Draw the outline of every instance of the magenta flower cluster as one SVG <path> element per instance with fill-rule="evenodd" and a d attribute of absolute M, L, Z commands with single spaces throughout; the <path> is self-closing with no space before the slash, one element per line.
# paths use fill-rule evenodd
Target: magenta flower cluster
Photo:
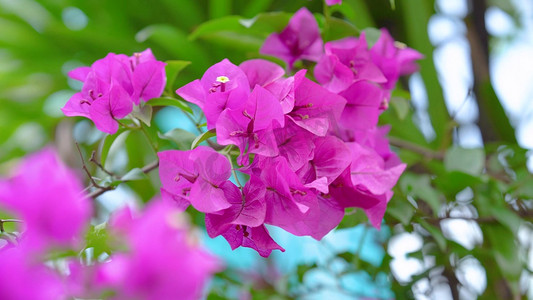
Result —
<path fill-rule="evenodd" d="M 268 256 L 275 248 L 284 251 L 272 238 L 264 224 L 276 226 L 298 236 L 309 236 L 320 239 L 339 224 L 343 217 L 345 208 L 352 207 L 363 208 L 373 225 L 379 228 L 394 185 L 405 168 L 395 153 L 391 151 L 386 136 L 389 128 L 377 126 L 379 116 L 388 106 L 391 91 L 400 75 L 412 73 L 417 68 L 414 61 L 422 57 L 418 52 L 394 42 L 385 29 L 375 45 L 369 49 L 364 35 L 323 44 L 317 23 L 311 13 L 304 8 L 297 12 L 283 31 L 268 37 L 261 51 L 286 61 L 289 69 L 300 59 L 317 61 L 313 74 L 319 83 L 308 80 L 306 69 L 286 77 L 283 68 L 271 62 L 260 59 L 246 61 L 238 66 L 225 59 L 209 68 L 201 78 L 186 85 L 176 91 L 182 98 L 199 106 L 205 114 L 208 129 L 216 131 L 217 143 L 224 146 L 231 145 L 239 150 L 237 161 L 239 168 L 234 168 L 226 156 L 208 147 L 201 146 L 189 151 L 170 150 L 159 153 L 163 197 L 174 199 L 183 210 L 189 205 L 206 214 L 205 221 L 208 234 L 212 237 L 222 235 L 234 249 L 240 246 L 254 248 L 261 256 Z M 245 174 L 248 180 L 243 187 L 230 181 L 232 172 Z"/>
<path fill-rule="evenodd" d="M 84 83 L 81 91 L 73 95 L 62 109 L 63 113 L 67 116 L 82 116 L 91 119 L 99 130 L 113 135 L 118 129 L 119 125 L 117 121 L 125 117 L 132 112 L 134 105 L 139 105 L 141 100 L 146 101 L 161 96 L 166 83 L 165 63 L 156 60 L 149 48 L 130 57 L 123 54 L 110 53 L 104 58 L 93 63 L 91 67 L 81 67 L 68 72 L 69 77 Z"/>
<path fill-rule="evenodd" d="M 92 214 L 92 204 L 83 192 L 83 187 L 75 174 L 61 163 L 52 149 L 48 148 L 25 159 L 11 177 L 0 179 L 0 208 L 9 212 L 21 222 L 21 232 L 12 238 L 9 243 L 0 244 L 0 278 L 0 299 L 42 299 L 101 298 L 106 293 L 113 295 L 112 299 L 197 299 L 209 277 L 220 268 L 219 263 L 211 256 L 195 245 L 188 236 L 186 224 L 173 204 L 154 200 L 143 214 L 135 216 L 127 209 L 118 212 L 111 218 L 108 227 L 116 239 L 123 241 L 118 251 L 114 251 L 106 260 L 87 265 L 76 260 L 64 259 L 60 265 L 65 267 L 57 268 L 59 260 L 50 254 L 82 250 L 84 237 Z"/>

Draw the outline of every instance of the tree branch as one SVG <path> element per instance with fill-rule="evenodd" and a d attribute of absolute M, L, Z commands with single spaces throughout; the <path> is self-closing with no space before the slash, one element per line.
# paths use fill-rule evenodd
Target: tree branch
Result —
<path fill-rule="evenodd" d="M 87 195 L 88 198 L 93 198 L 93 199 L 99 196 L 108 191 L 115 189 L 115 187 L 113 186 L 107 186 L 105 187 L 99 187 L 95 190 L 88 194 Z M 141 171 L 146 174 L 157 168 L 159 165 L 159 161 L 155 161 L 141 168 Z M 121 183 L 126 182 L 126 180 L 121 180 L 121 178 L 118 178 L 117 181 L 121 181 Z"/>
<path fill-rule="evenodd" d="M 4 223 L 13 222 L 18 223 L 22 223 L 22 221 L 21 220 L 13 219 L 0 219 L 0 232 L 5 232 L 4 225 Z"/>
<path fill-rule="evenodd" d="M 420 154 L 427 158 L 432 159 L 444 160 L 444 153 L 435 151 L 424 147 L 414 143 L 410 142 L 391 136 L 388 137 L 390 145 L 403 149 L 416 153 Z"/>

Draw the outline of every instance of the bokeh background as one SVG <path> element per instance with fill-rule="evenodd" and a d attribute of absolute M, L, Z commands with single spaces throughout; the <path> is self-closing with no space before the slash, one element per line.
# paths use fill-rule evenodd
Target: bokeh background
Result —
<path fill-rule="evenodd" d="M 344 0 L 343 5 L 332 7 L 333 16 L 353 24 L 346 27 L 346 34 L 370 27 L 387 27 L 394 38 L 423 53 L 420 72 L 402 81 L 382 122 L 392 124 L 391 143 L 409 165 L 396 190 L 381 232 L 371 228 L 358 210 L 349 214 L 338 229 L 319 242 L 304 238 L 297 238 L 280 231 L 273 233 L 288 251 L 283 254 L 277 253 L 268 261 L 245 249 L 232 252 L 223 240 L 204 238 L 207 245 L 229 263 L 227 271 L 218 275 L 211 284 L 210 298 L 277 299 L 363 298 L 472 299 L 480 296 L 489 299 L 533 298 L 533 237 L 533 187 L 531 150 L 533 145 L 533 1 L 520 0 Z M 323 12 L 323 2 L 316 0 L 199 0 L 182 1 L 98 0 L 0 0 L 0 174 L 6 174 L 19 157 L 53 143 L 72 167 L 80 169 L 81 161 L 73 143 L 77 141 L 86 155 L 102 147 L 105 136 L 82 118 L 66 119 L 59 109 L 81 85 L 65 76 L 68 71 L 78 66 L 87 65 L 111 52 L 130 54 L 150 47 L 159 60 L 179 59 L 193 62 L 178 77 L 175 88 L 199 77 L 211 65 L 226 57 L 237 63 L 246 59 L 259 57 L 258 50 L 269 31 L 283 28 L 290 15 L 278 15 L 269 27 L 250 30 L 236 29 L 226 16 L 237 15 L 249 20 L 264 12 L 294 12 L 304 5 L 317 14 Z M 127 184 L 98 198 L 100 223 L 112 211 L 125 204 L 140 205 L 158 194 L 157 176 Z M 122 136 L 122 146 L 112 150 L 106 166 L 118 173 L 153 161 L 154 154 L 141 135 Z M 155 113 L 153 126 L 163 133 L 179 128 L 194 132 L 194 127 L 174 108 L 164 108 Z M 201 228 L 204 219 L 192 213 L 191 220 Z M 211 26 L 200 25 L 211 20 Z"/>

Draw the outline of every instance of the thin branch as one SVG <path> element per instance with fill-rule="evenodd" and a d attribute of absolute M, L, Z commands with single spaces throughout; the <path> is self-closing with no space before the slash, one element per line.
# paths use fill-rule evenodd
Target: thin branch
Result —
<path fill-rule="evenodd" d="M 81 159 L 82 163 L 82 167 L 83 169 L 86 173 L 91 182 L 92 185 L 98 188 L 103 188 L 102 186 L 95 182 L 95 181 L 88 169 L 85 163 L 85 161 L 82 153 L 78 143 L 76 142 L 75 144 Z"/>
<path fill-rule="evenodd" d="M 87 195 L 88 198 L 93 198 L 93 199 L 99 196 L 108 191 L 115 189 L 115 187 L 113 186 L 108 186 L 104 187 L 99 187 L 95 190 Z M 159 165 L 159 161 L 155 161 L 141 168 L 141 171 L 146 174 L 157 168 Z M 121 178 L 118 178 L 117 181 L 124 182 L 126 182 L 126 180 L 122 180 Z"/>
<path fill-rule="evenodd" d="M 4 225 L 4 223 L 14 222 L 15 223 L 22 223 L 22 221 L 21 220 L 13 219 L 0 219 L 0 232 L 5 232 Z"/>
<path fill-rule="evenodd" d="M 430 149 L 424 147 L 411 142 L 406 141 L 395 137 L 389 136 L 389 140 L 390 144 L 399 148 L 403 149 L 420 154 L 427 158 L 432 159 L 444 160 L 444 154 L 441 152 L 434 151 Z"/>
<path fill-rule="evenodd" d="M 89 161 L 93 163 L 98 167 L 104 172 L 112 177 L 116 175 L 104 168 L 104 167 L 96 158 L 96 151 L 93 150 L 90 157 Z"/>

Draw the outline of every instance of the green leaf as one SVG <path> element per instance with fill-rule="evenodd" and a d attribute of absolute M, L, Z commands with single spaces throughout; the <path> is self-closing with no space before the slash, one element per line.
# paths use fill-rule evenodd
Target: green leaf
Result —
<path fill-rule="evenodd" d="M 475 176 L 480 175 L 484 168 L 485 164 L 485 154 L 483 149 L 468 149 L 457 147 L 452 147 L 447 150 L 444 159 L 444 165 L 448 171 L 460 171 Z"/>
<path fill-rule="evenodd" d="M 232 1 L 230 0 L 209 0 L 209 4 L 207 5 L 209 12 L 209 18 L 212 19 L 222 17 L 231 14 L 232 6 Z"/>
<path fill-rule="evenodd" d="M 439 248 L 442 252 L 445 252 L 446 248 L 447 241 L 441 230 L 437 227 L 428 223 L 424 220 L 419 218 L 419 222 L 422 227 L 428 231 L 435 241 Z"/>
<path fill-rule="evenodd" d="M 138 105 L 133 106 L 133 111 L 132 109 L 131 115 L 132 117 L 136 118 L 148 126 L 150 126 L 152 117 L 152 106 L 144 104 L 142 102 L 137 106 Z"/>
<path fill-rule="evenodd" d="M 352 18 L 349 14 L 345 16 L 358 28 L 363 28 L 374 27 L 376 26 L 372 14 L 364 0 L 343 0 L 341 6 L 348 6 L 352 9 L 355 14 Z"/>
<path fill-rule="evenodd" d="M 311 264 L 313 265 L 298 265 L 297 270 L 298 281 L 301 282 L 303 282 L 304 275 L 309 271 L 315 268 L 316 268 L 316 264 Z"/>
<path fill-rule="evenodd" d="M 191 146 L 191 150 L 192 149 L 196 148 L 199 144 L 208 139 L 217 135 L 215 129 L 212 129 L 208 131 L 197 137 L 193 142 Z"/>
<path fill-rule="evenodd" d="M 454 198 L 457 193 L 468 187 L 472 187 L 483 182 L 482 178 L 461 172 L 457 171 L 448 172 L 444 170 L 444 171 L 440 173 L 436 173 L 437 176 L 435 177 L 434 182 L 437 188 L 447 196 Z"/>
<path fill-rule="evenodd" d="M 369 27 L 371 28 L 366 28 L 362 31 L 365 33 L 365 37 L 367 41 L 368 45 L 369 48 L 373 48 L 371 47 L 378 41 L 380 36 L 381 36 L 381 30 L 378 29 L 373 27 Z"/>
<path fill-rule="evenodd" d="M 124 181 L 128 181 L 141 180 L 148 179 L 147 175 L 139 168 L 133 168 L 121 177 L 121 181 L 126 182 Z"/>
<path fill-rule="evenodd" d="M 352 228 L 358 225 L 368 223 L 368 219 L 363 209 L 357 208 L 355 208 L 351 210 L 347 210 L 346 214 L 345 215 L 337 227 L 337 229 L 348 228 Z"/>
<path fill-rule="evenodd" d="M 345 260 L 346 262 L 351 263 L 354 261 L 355 255 L 353 253 L 349 252 L 345 252 L 337 254 L 337 257 L 339 257 Z"/>
<path fill-rule="evenodd" d="M 449 135 L 449 128 L 450 118 L 447 110 L 443 93 L 434 63 L 433 56 L 434 48 L 429 39 L 427 25 L 430 19 L 434 14 L 434 1 L 420 0 L 411 0 L 407 1 L 398 1 L 398 12 L 402 13 L 401 20 L 403 21 L 407 39 L 406 44 L 420 52 L 426 57 L 419 61 L 421 76 L 428 94 L 428 111 L 432 125 L 436 135 L 435 140 L 433 144 L 434 148 L 448 145 L 451 141 Z"/>
<path fill-rule="evenodd" d="M 242 32 L 247 28 L 242 24 L 240 22 L 243 18 L 239 16 L 228 16 L 216 19 L 205 22 L 198 26 L 194 32 L 189 35 L 189 40 L 194 40 L 205 35 L 214 33 L 222 31 L 227 31 Z"/>
<path fill-rule="evenodd" d="M 130 131 L 120 127 L 116 134 L 112 135 L 107 135 L 103 141 L 102 148 L 101 146 L 100 163 L 104 166 L 106 166 L 106 162 L 109 154 L 114 152 L 123 145 Z"/>
<path fill-rule="evenodd" d="M 507 227 L 514 234 L 516 234 L 522 222 L 521 218 L 516 214 L 510 210 L 506 207 L 502 206 L 489 206 L 488 208 L 491 215 L 493 215 L 499 222 Z"/>
<path fill-rule="evenodd" d="M 196 62 L 191 67 L 196 71 L 203 72 L 202 68 L 209 63 L 210 58 L 206 51 L 201 47 L 187 39 L 187 36 L 183 30 L 166 24 L 155 24 L 146 27 L 137 33 L 135 37 L 138 42 L 142 42 L 151 41 L 156 43 L 176 57 Z"/>
<path fill-rule="evenodd" d="M 237 48 L 241 51 L 258 51 L 264 40 L 271 33 L 281 31 L 287 24 L 292 14 L 280 12 L 274 13 L 262 13 L 251 19 L 246 19 L 239 16 L 230 16 L 208 21 L 200 25 L 189 37 L 190 40 L 203 39 L 219 44 L 225 47 L 233 48 Z"/>
<path fill-rule="evenodd" d="M 397 115 L 400 120 L 404 120 L 407 116 L 409 112 L 410 108 L 409 101 L 406 99 L 402 97 L 391 97 L 390 101 L 390 105 L 393 107 L 396 112 Z"/>
<path fill-rule="evenodd" d="M 406 173 L 401 177 L 400 182 L 400 186 L 404 193 L 412 196 L 425 202 L 430 206 L 435 216 L 440 210 L 442 204 L 440 198 L 440 193 L 431 186 L 431 180 L 428 174 L 421 175 L 417 175 L 410 173 Z"/>
<path fill-rule="evenodd" d="M 354 25 L 344 20 L 337 18 L 333 17 L 327 18 L 320 14 L 314 14 L 317 21 L 322 30 L 322 34 L 324 38 L 324 41 L 328 41 L 340 39 L 347 37 L 353 36 L 357 36 L 361 33 Z"/>
<path fill-rule="evenodd" d="M 176 60 L 170 60 L 166 61 L 166 65 L 167 64 L 165 68 L 166 73 L 167 81 L 165 89 L 167 92 L 172 93 L 174 92 L 174 83 L 179 73 L 191 63 L 190 61 Z"/>
<path fill-rule="evenodd" d="M 522 272 L 523 266 L 519 254 L 519 250 L 515 241 L 514 235 L 506 228 L 500 225 L 487 225 L 483 227 L 484 234 L 486 234 L 490 242 L 493 255 L 500 270 L 504 278 L 510 283 L 512 288 L 516 288 Z M 515 290 L 516 294 L 519 291 Z"/>
<path fill-rule="evenodd" d="M 404 226 L 410 224 L 413 216 L 415 212 L 415 208 L 405 199 L 395 196 L 394 195 L 390 202 L 388 203 L 386 213 L 401 222 Z"/>
<path fill-rule="evenodd" d="M 196 135 L 188 131 L 184 130 L 180 128 L 176 128 L 174 129 L 169 131 L 163 134 L 159 133 L 158 134 L 159 137 L 174 142 L 179 150 L 187 150 L 191 149 L 191 146 L 196 138 Z"/>
<path fill-rule="evenodd" d="M 93 248 L 93 254 L 95 258 L 98 258 L 102 253 L 106 253 L 110 254 L 111 248 L 109 245 L 109 235 L 106 228 L 106 222 L 95 226 L 92 226 L 87 233 L 86 238 L 86 242 L 87 248 Z"/>
<path fill-rule="evenodd" d="M 147 104 L 151 105 L 152 106 L 173 106 L 178 108 L 188 113 L 193 114 L 192 110 L 185 102 L 178 99 L 167 97 L 162 97 L 158 98 L 155 98 L 148 101 Z"/>

